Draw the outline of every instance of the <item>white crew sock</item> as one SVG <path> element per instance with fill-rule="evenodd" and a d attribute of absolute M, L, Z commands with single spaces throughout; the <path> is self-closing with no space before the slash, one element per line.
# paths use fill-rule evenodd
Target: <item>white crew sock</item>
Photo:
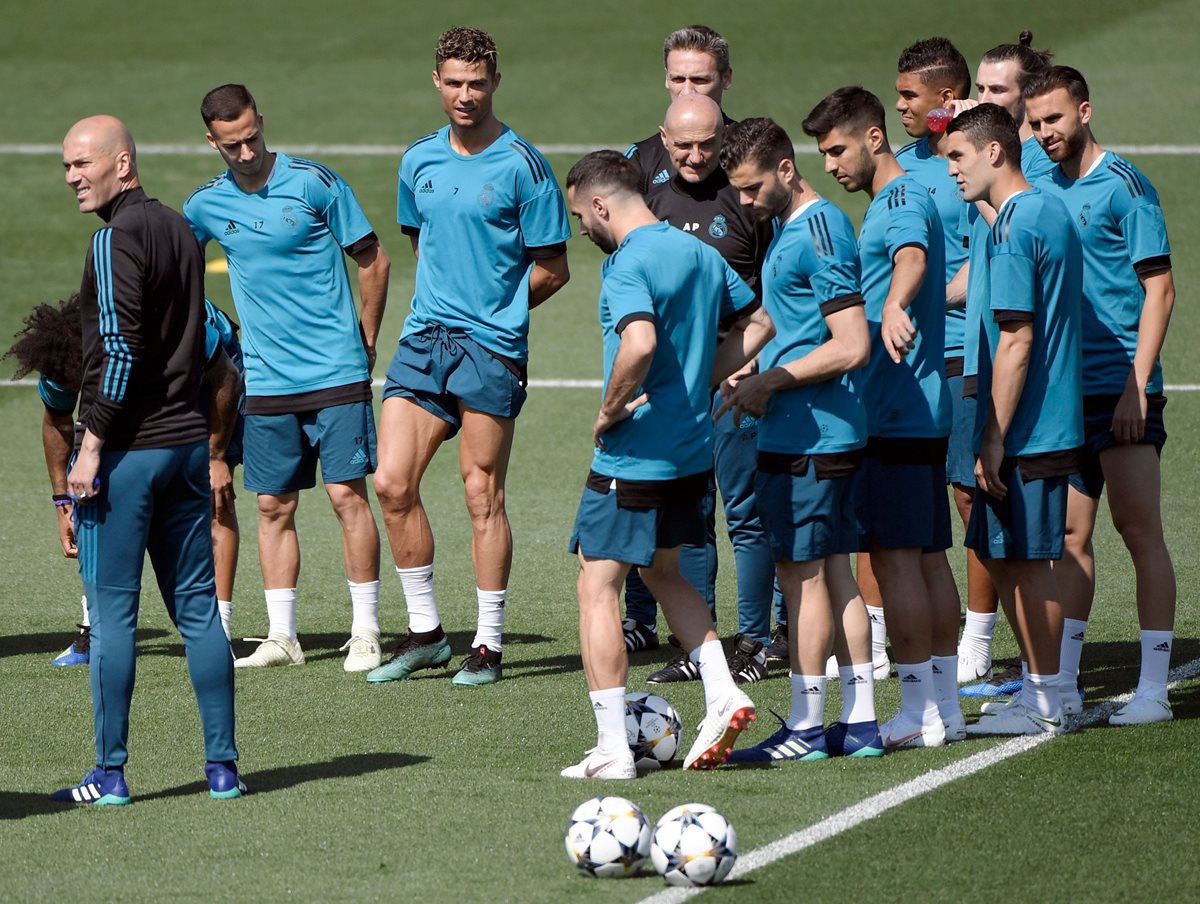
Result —
<path fill-rule="evenodd" d="M 933 688 L 938 711 L 944 721 L 961 715 L 957 682 L 958 656 L 933 656 L 931 660 Z"/>
<path fill-rule="evenodd" d="M 805 729 L 823 725 L 825 691 L 827 680 L 825 676 L 799 675 L 792 672 L 791 677 L 792 694 L 790 715 L 786 723 L 787 728 L 791 730 Z"/>
<path fill-rule="evenodd" d="M 231 640 L 231 624 L 233 605 L 232 601 L 218 600 L 218 608 L 221 625 L 227 640 Z"/>
<path fill-rule="evenodd" d="M 1063 634 L 1060 650 L 1060 669 L 1058 673 L 1058 684 L 1064 692 L 1077 687 L 1081 656 L 1088 622 L 1083 620 L 1064 618 Z"/>
<path fill-rule="evenodd" d="M 869 605 L 865 606 L 868 615 L 870 624 L 872 657 L 874 662 L 882 662 L 886 657 L 886 623 L 883 608 Z"/>
<path fill-rule="evenodd" d="M 1045 676 L 1026 673 L 1023 683 L 1021 701 L 1024 706 L 1046 718 L 1057 718 L 1062 716 L 1062 701 L 1059 692 L 1057 675 L 1051 675 Z"/>
<path fill-rule="evenodd" d="M 896 664 L 896 670 L 901 690 L 901 712 L 924 724 L 940 718 L 934 686 L 931 659 L 915 664 Z"/>
<path fill-rule="evenodd" d="M 478 614 L 477 629 L 472 645 L 475 650 L 484 645 L 493 652 L 500 652 L 502 648 L 502 633 L 506 607 L 507 589 L 488 591 L 477 588 L 477 604 Z"/>
<path fill-rule="evenodd" d="M 264 590 L 269 621 L 269 627 L 268 636 L 275 635 L 285 635 L 288 639 L 293 641 L 297 640 L 296 625 L 297 595 L 296 588 L 279 588 Z"/>
<path fill-rule="evenodd" d="M 628 740 L 625 728 L 625 686 L 589 692 L 589 697 L 597 726 L 597 751 L 603 755 L 612 755 L 628 749 Z"/>
<path fill-rule="evenodd" d="M 83 627 L 90 627 L 90 619 L 89 615 L 86 595 L 83 595 L 81 599 L 82 611 L 82 621 L 81 623 Z"/>
<path fill-rule="evenodd" d="M 380 580 L 358 583 L 347 580 L 352 604 L 352 622 L 351 635 L 372 634 L 378 637 L 380 633 L 379 620 L 379 608 Z"/>
<path fill-rule="evenodd" d="M 854 723 L 876 721 L 874 701 L 874 668 L 871 662 L 865 663 L 839 667 L 839 673 L 843 697 L 842 709 L 839 721 L 847 724 Z"/>
<path fill-rule="evenodd" d="M 981 659 L 990 660 L 992 644 L 997 617 L 997 613 L 978 613 L 967 610 L 964 629 L 959 647 L 960 655 L 964 653 L 970 653 Z"/>
<path fill-rule="evenodd" d="M 689 659 L 697 664 L 704 689 L 706 708 L 712 707 L 725 696 L 736 691 L 737 687 L 729 670 L 727 660 L 719 640 L 712 640 L 703 643 L 689 653 Z"/>
<path fill-rule="evenodd" d="M 1144 630 L 1140 632 L 1141 646 L 1141 665 L 1139 681 L 1136 692 L 1144 696 L 1150 696 L 1161 699 L 1166 699 L 1166 688 L 1170 663 L 1171 650 L 1173 645 L 1173 631 L 1160 631 Z"/>
<path fill-rule="evenodd" d="M 435 599 L 433 577 L 433 563 L 427 565 L 409 569 L 396 568 L 402 587 L 409 619 L 409 632 L 422 633 L 432 631 L 440 626 L 440 619 L 438 615 Z"/>

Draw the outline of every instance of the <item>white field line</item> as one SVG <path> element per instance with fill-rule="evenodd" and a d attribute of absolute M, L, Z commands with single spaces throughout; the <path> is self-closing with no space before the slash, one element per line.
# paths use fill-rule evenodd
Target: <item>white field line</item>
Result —
<path fill-rule="evenodd" d="M 406 145 L 374 144 L 305 144 L 301 145 L 280 145 L 279 149 L 294 155 L 312 155 L 382 157 L 399 157 L 406 149 Z M 1108 145 L 1108 149 L 1120 154 L 1167 156 L 1200 156 L 1200 145 L 1150 144 L 1138 145 Z M 206 143 L 158 143 L 139 145 L 138 152 L 143 155 L 184 156 L 206 156 L 215 153 Z M 59 155 L 62 145 L 31 143 L 27 144 L 0 144 L 0 155 L 18 156 Z M 628 142 L 617 144 L 546 144 L 538 146 L 543 154 L 584 154 L 599 148 L 623 150 L 629 146 Z M 802 154 L 812 151 L 811 144 L 795 148 Z"/>
<path fill-rule="evenodd" d="M 555 378 L 539 379 L 535 378 L 528 381 L 528 388 L 568 389 L 598 389 L 603 388 L 603 380 L 591 378 L 579 379 Z M 37 380 L 28 377 L 19 380 L 7 379 L 0 379 L 0 388 L 9 387 L 37 386 Z M 1200 391 L 1200 384 L 1166 384 L 1164 392 L 1179 392 L 1186 393 Z M 375 379 L 372 384 L 377 387 L 382 387 L 385 382 L 381 379 Z"/>
<path fill-rule="evenodd" d="M 788 856 L 848 831 L 892 809 L 959 779 L 970 776 L 1053 739 L 1052 735 L 1017 737 L 996 746 L 867 798 L 812 825 L 740 856 L 728 879 L 735 880 Z M 1086 727 L 1103 721 L 1133 695 L 1127 693 L 1086 710 L 1076 721 L 1077 727 Z M 640 900 L 639 904 L 677 904 L 703 892 L 705 888 L 671 888 Z M 1200 659 L 1196 659 L 1170 671 L 1168 688 L 1173 689 L 1181 682 L 1200 674 Z"/>

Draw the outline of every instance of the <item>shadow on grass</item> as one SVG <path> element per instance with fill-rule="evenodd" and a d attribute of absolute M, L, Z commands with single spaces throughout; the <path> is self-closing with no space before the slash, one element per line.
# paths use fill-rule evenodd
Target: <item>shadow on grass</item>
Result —
<path fill-rule="evenodd" d="M 1133 691 L 1138 684 L 1141 654 L 1140 642 L 1131 641 L 1102 641 L 1085 643 L 1082 660 L 1081 679 L 1087 693 L 1085 704 Z M 1172 666 L 1176 668 L 1200 657 L 1200 639 L 1176 637 L 1174 641 L 1171 657 Z M 1188 718 L 1183 715 L 1176 708 L 1176 718 Z"/>
<path fill-rule="evenodd" d="M 306 663 L 343 658 L 346 654 L 340 650 L 349 638 L 349 632 L 329 633 L 310 633 L 300 632 L 298 636 L 305 655 Z M 455 657 L 468 655 L 474 632 L 451 632 L 446 635 L 450 641 L 452 652 Z M 538 634 L 504 634 L 505 647 L 552 642 L 555 638 Z M 184 652 L 183 643 L 176 637 L 172 642 L 158 645 L 144 652 L 153 655 L 182 656 Z M 388 633 L 380 641 L 385 662 L 405 635 Z M 242 637 L 236 637 L 232 643 L 234 655 L 238 657 L 248 656 L 255 651 L 256 644 L 246 642 Z"/>
<path fill-rule="evenodd" d="M 252 794 L 269 793 L 320 780 L 354 777 L 370 773 L 415 765 L 429 761 L 429 756 L 398 753 L 364 753 L 341 756 L 322 762 L 286 766 L 245 773 L 243 779 Z M 205 782 L 193 782 L 186 785 L 138 796 L 134 799 L 143 801 L 192 795 L 208 791 Z"/>
<path fill-rule="evenodd" d="M 244 779 L 253 794 L 266 793 L 282 790 L 313 781 L 350 777 L 419 764 L 430 760 L 428 756 L 397 753 L 366 753 L 342 756 L 323 762 L 274 768 L 245 774 Z M 0 821 L 21 819 L 32 816 L 69 812 L 77 808 L 75 804 L 66 804 L 50 800 L 48 793 L 8 791 L 0 790 Z M 134 802 L 203 794 L 207 791 L 207 783 L 199 781 L 143 795 L 135 794 Z"/>
<path fill-rule="evenodd" d="M 76 632 L 65 629 L 61 632 L 0 636 L 0 658 L 30 654 L 60 654 L 71 643 Z M 169 632 L 163 629 L 149 628 L 136 630 L 136 642 L 141 644 L 167 636 Z M 158 651 L 154 647 L 146 649 L 138 649 L 140 655 Z"/>

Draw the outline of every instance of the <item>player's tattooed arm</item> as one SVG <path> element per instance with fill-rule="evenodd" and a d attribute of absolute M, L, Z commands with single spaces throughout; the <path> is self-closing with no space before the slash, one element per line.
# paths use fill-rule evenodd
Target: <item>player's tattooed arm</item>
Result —
<path fill-rule="evenodd" d="M 225 457 L 226 452 L 237 423 L 239 402 L 243 389 L 242 375 L 222 349 L 205 373 L 205 379 L 210 388 L 211 400 L 209 411 L 209 461 L 210 481 L 215 515 L 221 517 L 234 506 L 235 496 L 231 471 Z"/>
<path fill-rule="evenodd" d="M 74 425 L 70 413 L 61 413 L 45 409 L 42 429 L 44 454 L 53 496 L 67 495 L 67 470 L 74 437 Z M 57 526 L 61 547 L 65 556 L 71 558 L 77 557 L 72 515 L 73 507 L 68 504 L 55 504 Z"/>

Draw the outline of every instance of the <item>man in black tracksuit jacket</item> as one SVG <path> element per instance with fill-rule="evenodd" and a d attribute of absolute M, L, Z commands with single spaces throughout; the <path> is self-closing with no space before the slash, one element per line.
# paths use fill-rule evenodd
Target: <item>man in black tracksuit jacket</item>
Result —
<path fill-rule="evenodd" d="M 93 804 L 126 804 L 131 798 L 124 777 L 135 659 L 134 640 L 144 555 L 149 552 L 167 609 L 182 636 L 203 725 L 210 792 L 214 797 L 236 797 L 244 788 L 237 777 L 232 658 L 217 612 L 211 540 L 207 426 L 198 406 L 204 351 L 203 253 L 181 215 L 146 196 L 139 184 L 133 139 L 120 120 L 99 115 L 77 122 L 63 141 L 66 182 L 75 191 L 80 211 L 97 213 L 106 223 L 92 238 L 80 291 L 83 358 L 80 415 L 85 435 L 68 475 L 68 492 L 75 501 L 76 541 L 92 627 L 90 664 L 97 752 L 96 767 L 79 784 L 54 793 L 54 799 Z"/>

